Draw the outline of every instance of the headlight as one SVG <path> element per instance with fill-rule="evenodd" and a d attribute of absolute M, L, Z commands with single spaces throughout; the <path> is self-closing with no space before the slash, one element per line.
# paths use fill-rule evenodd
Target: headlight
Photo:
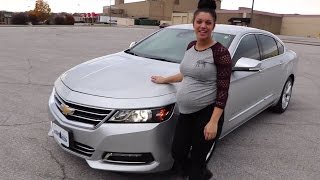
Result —
<path fill-rule="evenodd" d="M 116 123 L 159 123 L 164 121 L 170 118 L 170 117 L 173 112 L 174 105 L 170 105 L 165 107 L 156 109 L 135 110 L 120 110 L 113 115 L 107 122 Z"/>

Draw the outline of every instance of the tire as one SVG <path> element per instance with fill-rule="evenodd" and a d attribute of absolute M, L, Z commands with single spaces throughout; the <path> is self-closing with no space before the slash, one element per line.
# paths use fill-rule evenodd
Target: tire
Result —
<path fill-rule="evenodd" d="M 289 77 L 285 84 L 281 93 L 281 96 L 279 100 L 275 106 L 271 108 L 272 111 L 276 113 L 284 113 L 287 108 L 289 104 L 291 97 L 292 93 L 293 81 L 291 77 Z"/>

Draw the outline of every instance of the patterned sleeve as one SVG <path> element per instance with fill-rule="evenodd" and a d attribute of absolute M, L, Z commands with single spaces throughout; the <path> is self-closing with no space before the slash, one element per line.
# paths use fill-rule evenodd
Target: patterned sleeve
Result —
<path fill-rule="evenodd" d="M 229 51 L 225 47 L 220 44 L 219 45 L 214 48 L 213 47 L 214 62 L 216 66 L 217 70 L 217 95 L 215 105 L 217 107 L 223 109 L 225 108 L 228 97 L 228 93 L 230 84 L 230 80 L 232 71 L 232 62 L 231 57 Z"/>
<path fill-rule="evenodd" d="M 196 41 L 193 41 L 189 43 L 186 50 L 188 50 L 194 46 L 196 45 Z"/>

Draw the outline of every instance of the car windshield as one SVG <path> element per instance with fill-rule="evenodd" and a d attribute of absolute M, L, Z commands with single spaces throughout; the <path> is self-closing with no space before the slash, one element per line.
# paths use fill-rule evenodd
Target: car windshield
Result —
<path fill-rule="evenodd" d="M 154 59 L 171 62 L 176 63 L 180 63 L 182 60 L 188 44 L 196 39 L 195 34 L 193 30 L 183 29 L 177 29 L 165 28 L 139 43 L 132 48 L 126 51 L 128 53 L 139 56 Z M 213 35 L 213 39 L 219 42 L 228 49 L 234 37 L 234 35 L 227 34 L 214 32 Z"/>

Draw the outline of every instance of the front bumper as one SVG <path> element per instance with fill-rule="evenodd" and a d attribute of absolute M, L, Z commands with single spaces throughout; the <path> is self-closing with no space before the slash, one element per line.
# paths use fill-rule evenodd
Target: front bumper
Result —
<path fill-rule="evenodd" d="M 95 128 L 91 129 L 71 125 L 65 117 L 58 109 L 54 102 L 53 93 L 49 100 L 49 117 L 51 121 L 51 126 L 49 134 L 52 130 L 52 123 L 56 123 L 63 128 L 69 130 L 71 135 L 70 139 L 82 149 L 72 147 L 68 148 L 62 144 L 58 143 L 62 149 L 72 154 L 85 159 L 90 167 L 97 169 L 123 172 L 142 173 L 146 173 L 164 171 L 169 169 L 172 167 L 173 161 L 171 157 L 171 145 L 177 116 L 173 115 L 170 119 L 162 123 L 140 123 L 134 124 L 106 123 L 102 124 Z M 152 154 L 153 160 L 152 162 L 135 164 L 136 163 L 117 163 L 104 161 L 104 157 L 107 152 L 120 153 L 145 153 Z"/>

